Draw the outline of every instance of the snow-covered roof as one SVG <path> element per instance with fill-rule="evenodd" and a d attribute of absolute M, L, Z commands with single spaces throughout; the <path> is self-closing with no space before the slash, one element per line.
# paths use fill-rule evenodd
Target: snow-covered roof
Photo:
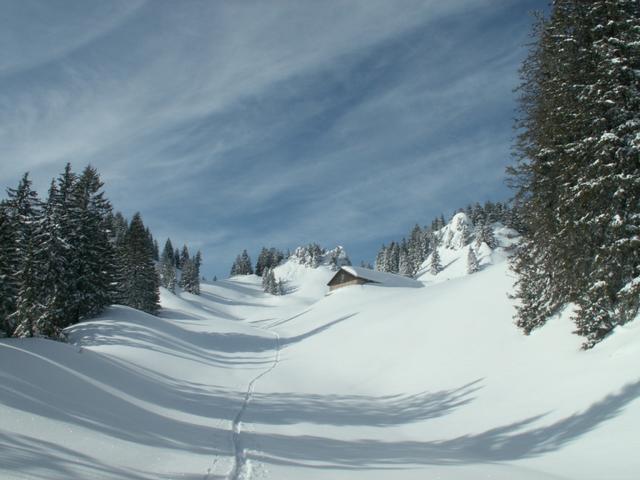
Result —
<path fill-rule="evenodd" d="M 356 277 L 387 286 L 400 287 L 405 287 L 414 288 L 423 286 L 422 283 L 410 278 L 403 276 L 391 273 L 377 271 L 366 268 L 353 266 L 342 266 L 340 269 Z"/>

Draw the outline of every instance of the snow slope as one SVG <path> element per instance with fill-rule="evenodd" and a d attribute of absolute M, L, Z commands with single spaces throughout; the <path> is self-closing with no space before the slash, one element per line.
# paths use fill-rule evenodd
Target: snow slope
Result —
<path fill-rule="evenodd" d="M 418 479 L 527 479 L 632 480 L 640 474 L 637 428 L 640 423 L 640 321 L 632 322 L 589 352 L 579 350 L 580 339 L 572 334 L 567 311 L 527 338 L 512 326 L 513 305 L 507 294 L 513 282 L 505 260 L 512 231 L 496 232 L 502 247 L 484 254 L 481 272 L 467 276 L 459 265 L 467 258 L 463 247 L 454 245 L 439 252 L 446 268 L 439 277 L 423 276 L 426 288 L 387 288 L 369 285 L 342 288 L 327 296 L 325 284 L 335 272 L 325 266 L 315 269 L 289 261 L 274 270 L 277 277 L 285 280 L 290 294 L 278 298 L 261 292 L 259 277 L 248 276 L 202 285 L 202 296 L 162 294 L 163 310 L 160 319 L 123 307 L 113 307 L 98 319 L 74 326 L 69 332 L 71 345 L 43 340 L 0 339 L 0 478 L 15 479 Z"/>

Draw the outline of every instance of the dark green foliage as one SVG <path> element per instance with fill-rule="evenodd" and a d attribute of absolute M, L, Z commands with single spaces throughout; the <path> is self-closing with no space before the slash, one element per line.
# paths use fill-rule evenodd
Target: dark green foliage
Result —
<path fill-rule="evenodd" d="M 9 334 L 11 329 L 10 323 L 8 318 L 15 310 L 15 305 L 17 294 L 17 280 L 15 276 L 17 269 L 18 258 L 16 253 L 15 232 L 5 204 L 3 202 L 0 206 L 0 336 Z"/>
<path fill-rule="evenodd" d="M 153 258 L 155 261 L 159 261 L 159 246 L 156 240 L 154 238 L 153 243 Z"/>
<path fill-rule="evenodd" d="M 106 199 L 102 190 L 103 185 L 97 172 L 93 167 L 87 166 L 74 186 L 75 194 L 74 200 L 77 204 L 77 223 L 78 233 L 71 264 L 72 274 L 75 278 L 72 315 L 68 323 L 74 323 L 84 318 L 95 316 L 111 303 L 113 296 L 113 285 L 115 277 L 115 249 L 109 238 L 109 219 L 112 211 L 110 202 Z"/>
<path fill-rule="evenodd" d="M 180 281 L 180 287 L 187 292 L 199 295 L 200 293 L 200 279 L 201 253 L 199 250 L 193 259 L 188 257 L 188 249 L 187 254 L 183 262 L 182 271 Z"/>
<path fill-rule="evenodd" d="M 265 292 L 274 295 L 285 295 L 285 290 L 282 280 L 276 279 L 273 268 L 268 267 L 264 269 L 262 279 L 262 285 Z"/>
<path fill-rule="evenodd" d="M 170 239 L 167 239 L 163 252 L 160 258 L 159 269 L 161 285 L 173 293 L 175 293 L 175 289 L 177 282 L 177 273 L 175 264 L 174 251 Z"/>
<path fill-rule="evenodd" d="M 238 255 L 235 260 L 231 267 L 230 276 L 241 275 L 249 275 L 253 274 L 253 270 L 251 261 L 249 256 L 246 250 L 243 250 L 242 254 Z"/>
<path fill-rule="evenodd" d="M 524 237 L 511 266 L 519 276 L 516 295 L 521 301 L 515 322 L 527 333 L 544 323 L 548 317 L 571 301 L 579 306 L 575 318 L 578 333 L 586 338 L 585 348 L 593 346 L 619 325 L 634 317 L 638 309 L 640 294 L 640 148 L 637 139 L 640 123 L 640 95 L 638 77 L 640 69 L 640 11 L 636 0 L 601 0 L 597 1 L 557 0 L 548 19 L 539 18 L 534 33 L 535 41 L 521 71 L 519 135 L 517 144 L 518 162 L 509 172 L 517 193 L 517 220 Z"/>
<path fill-rule="evenodd" d="M 122 269 L 118 274 L 119 301 L 123 304 L 152 314 L 157 312 L 160 307 L 159 302 L 159 278 L 153 260 L 153 249 L 146 231 L 140 214 L 136 213 L 132 219 L 125 237 L 123 250 L 124 260 Z"/>
<path fill-rule="evenodd" d="M 442 267 L 440 256 L 437 248 L 434 248 L 432 254 L 431 253 L 430 270 L 431 274 L 436 275 L 442 271 L 443 269 L 443 265 Z"/>
<path fill-rule="evenodd" d="M 497 244 L 492 228 L 490 223 L 487 223 L 487 220 L 483 220 L 480 224 L 476 226 L 476 245 L 479 247 L 484 243 L 492 249 L 496 248 Z"/>
<path fill-rule="evenodd" d="M 32 285 L 37 277 L 34 255 L 33 235 L 40 209 L 40 202 L 29 178 L 26 172 L 15 189 L 11 188 L 7 190 L 8 198 L 4 203 L 4 220 L 6 227 L 12 231 L 10 237 L 13 241 L 4 252 L 6 259 L 5 268 L 11 269 L 11 272 L 7 272 L 8 277 L 6 285 L 9 292 L 15 294 L 14 298 L 6 300 L 5 305 L 10 308 L 19 309 L 4 317 L 4 324 L 2 328 L 7 335 L 12 335 L 17 325 L 26 321 L 28 313 L 39 308 L 35 290 Z M 25 331 L 33 331 L 30 325 Z"/>
<path fill-rule="evenodd" d="M 136 214 L 130 223 L 119 213 L 113 214 L 110 204 L 102 191 L 103 185 L 96 170 L 88 165 L 80 175 L 75 174 L 68 163 L 62 174 L 51 183 L 46 202 L 42 203 L 32 189 L 28 174 L 24 175 L 16 189 L 8 189 L 8 198 L 0 203 L 0 335 L 29 336 L 63 337 L 63 329 L 83 319 L 97 315 L 109 304 L 117 302 L 152 313 L 159 308 L 158 286 L 159 280 L 153 259 L 158 247 L 150 232 L 143 224 L 140 215 Z M 199 274 L 201 255 L 200 251 L 191 261 L 189 291 L 199 294 Z M 171 258 L 165 263 L 173 267 L 175 284 L 175 257 L 170 241 L 164 250 Z"/>
<path fill-rule="evenodd" d="M 283 253 L 275 248 L 268 248 L 263 247 L 260 253 L 256 262 L 255 274 L 262 277 L 263 271 L 267 268 L 274 268 L 280 264 L 285 257 Z"/>

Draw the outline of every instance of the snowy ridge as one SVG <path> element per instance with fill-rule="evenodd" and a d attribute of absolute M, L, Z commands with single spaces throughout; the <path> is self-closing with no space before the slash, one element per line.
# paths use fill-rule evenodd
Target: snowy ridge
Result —
<path fill-rule="evenodd" d="M 473 249 L 477 257 L 481 269 L 503 261 L 508 257 L 510 251 L 517 243 L 519 239 L 518 232 L 497 222 L 490 225 L 497 245 L 493 249 L 484 242 L 478 244 L 477 236 L 474 232 L 474 226 L 466 214 L 461 212 L 456 214 L 448 224 L 436 233 L 441 242 L 437 249 L 443 269 L 438 275 L 433 275 L 430 270 L 433 254 L 430 254 L 421 266 L 416 275 L 417 280 L 429 283 L 437 283 L 467 275 L 467 258 L 469 249 Z"/>

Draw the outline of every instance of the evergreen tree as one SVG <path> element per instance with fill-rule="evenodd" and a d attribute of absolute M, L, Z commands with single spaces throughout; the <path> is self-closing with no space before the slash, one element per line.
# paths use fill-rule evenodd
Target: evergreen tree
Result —
<path fill-rule="evenodd" d="M 175 268 L 175 262 L 174 249 L 171 241 L 170 238 L 167 238 L 161 257 L 162 260 L 162 258 L 166 259 L 167 262 L 171 262 L 174 266 Z"/>
<path fill-rule="evenodd" d="M 73 214 L 78 212 L 71 208 L 72 193 L 65 191 L 69 196 L 63 200 L 63 194 L 59 191 L 55 181 L 52 181 L 47 200 L 40 215 L 34 224 L 33 243 L 29 260 L 32 271 L 26 273 L 30 283 L 29 295 L 30 301 L 38 303 L 38 310 L 31 312 L 32 318 L 26 323 L 22 319 L 21 335 L 33 335 L 36 322 L 40 331 L 47 331 L 54 336 L 58 336 L 62 329 L 71 324 L 75 303 L 75 278 L 73 270 L 76 249 L 72 242 L 76 237 L 71 237 L 71 232 L 77 232 L 71 220 L 77 220 Z M 67 175 L 71 175 L 70 167 L 66 171 Z M 73 181 L 67 185 L 72 190 Z"/>
<path fill-rule="evenodd" d="M 169 237 L 166 241 L 160 260 L 159 270 L 160 272 L 160 279 L 161 285 L 173 293 L 175 293 L 175 288 L 177 284 L 177 274 L 173 247 Z"/>
<path fill-rule="evenodd" d="M 27 245 L 23 246 L 24 256 L 21 263 L 21 269 L 18 273 L 18 277 L 20 286 L 16 304 L 16 311 L 10 315 L 10 325 L 15 327 L 13 330 L 13 336 L 21 338 L 28 337 L 41 336 L 35 320 L 40 318 L 43 312 L 44 308 L 40 303 L 37 289 L 38 283 L 37 270 L 34 251 L 34 238 L 29 238 Z M 45 334 L 48 333 L 45 328 Z"/>
<path fill-rule="evenodd" d="M 280 280 L 275 278 L 274 269 L 268 267 L 263 270 L 262 283 L 263 288 L 265 292 L 274 295 L 284 295 L 285 291 L 283 282 Z"/>
<path fill-rule="evenodd" d="M 9 290 L 15 292 L 16 297 L 7 301 L 7 305 L 16 308 L 20 306 L 22 314 L 26 314 L 30 307 L 26 306 L 25 299 L 21 300 L 21 296 L 27 295 L 32 298 L 31 285 L 23 285 L 24 281 L 34 277 L 33 254 L 33 234 L 40 207 L 40 202 L 35 191 L 31 187 L 32 183 L 26 172 L 15 189 L 11 188 L 7 189 L 8 198 L 4 203 L 4 214 L 7 227 L 12 230 L 13 243 L 9 245 L 7 253 L 8 257 L 8 265 L 12 272 L 7 284 Z M 5 323 L 2 327 L 6 334 L 11 335 L 19 319 L 15 314 L 5 317 Z M 32 262 L 27 269 L 26 261 Z"/>
<path fill-rule="evenodd" d="M 472 274 L 478 271 L 479 269 L 479 263 L 476 255 L 473 248 L 470 245 L 467 257 L 467 272 L 468 274 Z"/>
<path fill-rule="evenodd" d="M 17 293 L 16 279 L 16 275 L 18 260 L 16 254 L 15 233 L 4 203 L 0 204 L 0 337 L 4 334 L 8 335 L 11 330 L 8 317 L 15 311 L 15 305 Z"/>
<path fill-rule="evenodd" d="M 400 249 L 398 243 L 392 242 L 387 252 L 386 261 L 386 269 L 385 271 L 393 273 L 398 273 L 399 267 L 399 263 Z"/>
<path fill-rule="evenodd" d="M 399 248 L 398 269 L 398 274 L 406 276 L 413 276 L 413 267 L 410 260 L 408 247 L 405 239 L 403 238 Z"/>
<path fill-rule="evenodd" d="M 476 244 L 478 248 L 484 243 L 492 249 L 495 249 L 497 246 L 497 242 L 494 235 L 492 226 L 483 221 L 478 225 L 476 227 Z"/>
<path fill-rule="evenodd" d="M 510 170 L 513 184 L 517 189 L 516 206 L 524 237 L 511 266 L 519 276 L 515 295 L 521 300 L 515 322 L 527 333 L 544 323 L 548 317 L 569 301 L 579 305 L 576 317 L 577 332 L 586 337 L 585 347 L 591 347 L 618 326 L 635 317 L 640 301 L 640 257 L 637 238 L 640 231 L 640 147 L 636 139 L 640 120 L 640 94 L 637 77 L 640 66 L 640 11 L 636 0 L 596 0 L 589 2 L 557 0 L 548 19 L 540 18 L 534 33 L 536 40 L 521 71 L 518 164 Z"/>
<path fill-rule="evenodd" d="M 200 274 L 202 262 L 202 254 L 200 250 L 198 250 L 193 260 L 195 269 L 195 274 L 196 278 L 200 279 Z"/>
<path fill-rule="evenodd" d="M 407 246 L 407 259 L 409 266 L 409 275 L 414 276 L 417 272 L 426 257 L 424 256 L 423 239 L 424 234 L 420 226 L 416 224 L 411 232 Z"/>
<path fill-rule="evenodd" d="M 232 265 L 230 271 L 230 276 L 232 277 L 238 275 L 239 275 L 241 259 L 240 255 L 237 255 L 235 260 Z M 263 271 L 263 277 L 264 275 L 264 269 Z"/>
<path fill-rule="evenodd" d="M 199 250 L 193 259 L 187 259 L 184 261 L 181 278 L 180 286 L 187 292 L 198 295 L 200 294 L 200 275 L 201 253 Z"/>
<path fill-rule="evenodd" d="M 437 275 L 439 273 L 443 270 L 440 257 L 437 248 L 434 248 L 432 254 L 431 253 L 430 271 L 433 275 Z"/>
<path fill-rule="evenodd" d="M 182 268 L 181 262 L 180 259 L 180 252 L 177 247 L 174 252 L 174 257 L 176 269 L 178 269 Z"/>
<path fill-rule="evenodd" d="M 170 292 L 175 293 L 175 290 L 177 282 L 177 273 L 174 261 L 164 254 L 161 258 L 160 265 L 160 277 L 161 285 L 169 290 Z"/>
<path fill-rule="evenodd" d="M 375 270 L 384 272 L 385 271 L 385 260 L 387 247 L 383 244 L 381 248 L 378 252 L 376 256 L 375 265 Z"/>
<path fill-rule="evenodd" d="M 258 276 L 262 276 L 264 269 L 270 266 L 270 254 L 267 248 L 263 246 L 256 262 L 255 273 Z"/>
<path fill-rule="evenodd" d="M 123 271 L 119 272 L 119 287 L 120 301 L 125 305 L 151 313 L 156 313 L 159 308 L 159 279 L 153 261 L 153 253 L 140 214 L 136 212 L 131 221 L 125 239 L 125 266 Z"/>
<path fill-rule="evenodd" d="M 247 250 L 243 250 L 242 254 L 238 255 L 232 267 L 231 272 L 231 276 L 238 275 L 249 275 L 253 274 L 252 262 L 247 252 Z"/>
<path fill-rule="evenodd" d="M 183 245 L 182 251 L 180 253 L 180 259 L 179 264 L 180 262 L 180 268 L 184 268 L 185 263 L 190 257 L 189 251 L 187 246 Z"/>
<path fill-rule="evenodd" d="M 125 236 L 128 229 L 128 222 L 120 212 L 115 212 L 117 213 L 111 215 L 109 220 L 110 226 L 110 231 L 111 243 L 116 249 L 123 245 Z"/>
<path fill-rule="evenodd" d="M 75 280 L 74 284 L 73 311 L 69 323 L 75 323 L 81 319 L 97 315 L 111 302 L 113 295 L 112 287 L 115 280 L 115 250 L 109 238 L 109 219 L 111 215 L 111 203 L 106 199 L 102 190 L 103 184 L 97 171 L 92 166 L 87 166 L 83 171 L 74 187 L 72 216 L 76 217 L 71 223 L 76 225 L 78 231 L 71 267 Z"/>

